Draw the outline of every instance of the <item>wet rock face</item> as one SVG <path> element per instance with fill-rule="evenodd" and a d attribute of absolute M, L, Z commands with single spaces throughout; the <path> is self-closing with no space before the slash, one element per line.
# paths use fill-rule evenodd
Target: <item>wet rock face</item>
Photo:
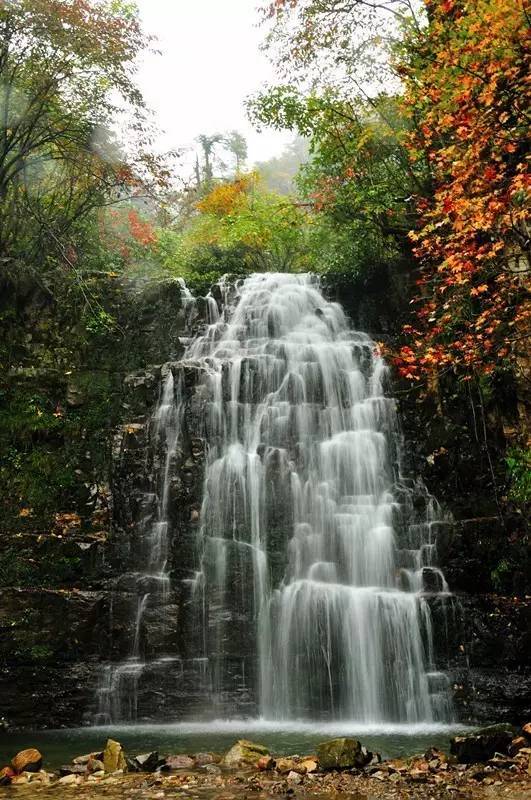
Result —
<path fill-rule="evenodd" d="M 448 618 L 446 651 L 455 654 L 450 663 L 450 677 L 454 690 L 454 707 L 460 720 L 473 723 L 489 723 L 493 721 L 516 723 L 531 716 L 531 675 L 528 664 L 528 655 L 531 645 L 529 625 L 531 601 L 527 598 L 459 594 L 453 600 L 453 612 Z"/>
<path fill-rule="evenodd" d="M 132 531 L 138 517 L 141 491 L 133 482 L 127 503 L 117 488 L 122 478 L 117 472 L 116 449 L 128 452 L 121 468 L 137 475 L 146 471 L 141 459 L 145 455 L 146 423 L 156 403 L 160 386 L 160 366 L 146 366 L 182 356 L 181 336 L 188 335 L 190 319 L 179 281 L 125 283 L 106 278 L 102 290 L 106 310 L 116 319 L 118 332 L 89 336 L 77 320 L 58 319 L 63 309 L 47 302 L 42 306 L 25 305 L 17 324 L 34 332 L 17 351 L 17 367 L 10 375 L 1 413 L 20 415 L 10 423 L 10 447 L 16 452 L 19 427 L 23 438 L 29 401 L 37 406 L 39 433 L 32 436 L 30 449 L 40 469 L 33 475 L 25 460 L 18 472 L 25 482 L 23 494 L 28 501 L 21 517 L 16 506 L 20 491 L 9 474 L 4 496 L 14 498 L 15 511 L 5 502 L 0 512 L 0 687 L 3 714 L 12 726 L 64 727 L 85 722 L 100 679 L 102 658 L 122 656 L 131 627 L 132 595 L 126 579 L 116 594 L 114 583 L 135 543 Z M 147 648 L 163 648 L 157 607 L 146 621 Z M 175 624 L 168 627 L 167 638 L 177 637 L 179 598 L 173 592 L 170 599 Z M 29 444 L 23 439 L 21 450 L 23 460 Z"/>

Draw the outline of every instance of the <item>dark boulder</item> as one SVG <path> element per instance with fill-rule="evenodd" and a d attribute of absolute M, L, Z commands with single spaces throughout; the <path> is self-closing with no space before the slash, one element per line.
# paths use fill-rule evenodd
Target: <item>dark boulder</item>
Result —
<path fill-rule="evenodd" d="M 153 751 L 151 752 L 137 755 L 134 760 L 138 770 L 144 772 L 152 772 L 156 770 L 160 762 L 158 751 Z"/>
<path fill-rule="evenodd" d="M 450 751 L 460 763 L 474 763 L 487 761 L 493 757 L 495 753 L 508 754 L 514 734 L 514 729 L 508 725 L 493 725 L 480 730 L 473 734 L 453 737 L 450 742 Z"/>

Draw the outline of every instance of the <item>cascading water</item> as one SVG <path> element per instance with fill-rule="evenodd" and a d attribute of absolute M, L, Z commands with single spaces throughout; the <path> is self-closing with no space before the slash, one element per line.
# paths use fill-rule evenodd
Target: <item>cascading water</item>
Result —
<path fill-rule="evenodd" d="M 244 634 L 254 639 L 259 668 L 256 680 L 261 714 L 278 719 L 306 717 L 350 718 L 365 722 L 401 721 L 414 722 L 447 719 L 450 713 L 444 678 L 433 669 L 431 614 L 423 592 L 428 579 L 438 592 L 448 591 L 441 574 L 433 567 L 435 503 L 424 491 L 422 520 L 412 514 L 411 491 L 400 478 L 400 438 L 394 401 L 384 394 L 387 369 L 369 336 L 349 330 L 342 308 L 324 299 L 314 276 L 266 274 L 247 278 L 221 316 L 190 347 L 186 356 L 209 364 L 204 383 L 207 394 L 206 438 L 210 445 L 202 512 L 202 568 L 195 585 L 203 607 L 215 606 L 215 620 L 204 618 L 203 625 L 210 633 L 210 648 L 215 651 L 214 688 L 222 692 L 227 666 L 222 653 L 228 630 L 243 614 L 254 623 Z"/>
<path fill-rule="evenodd" d="M 449 589 L 435 564 L 437 530 L 446 521 L 422 484 L 403 477 L 400 434 L 394 400 L 386 395 L 387 368 L 369 336 L 350 330 L 340 305 L 325 300 L 315 275 L 255 274 L 236 285 L 221 282 L 221 309 L 211 295 L 206 300 L 208 323 L 203 332 L 188 344 L 183 360 L 166 368 L 160 402 L 151 424 L 151 441 L 160 463 L 156 489 L 144 497 L 151 510 L 139 524 L 147 568 L 135 585 L 136 621 L 128 660 L 108 667 L 100 691 L 100 720 L 135 719 L 138 680 L 143 671 L 141 623 L 149 603 L 165 604 L 169 590 L 168 547 L 178 533 L 172 528 L 172 465 L 183 432 L 205 438 L 207 452 L 194 576 L 180 580 L 187 654 L 159 652 L 161 662 L 180 661 L 180 682 L 200 685 L 203 707 L 215 716 L 254 712 L 271 719 L 346 719 L 366 723 L 450 721 L 451 711 L 446 676 L 436 669 L 430 606 L 434 598 L 444 601 Z M 202 410 L 202 431 L 190 431 L 185 396 L 189 372 L 193 371 Z"/>

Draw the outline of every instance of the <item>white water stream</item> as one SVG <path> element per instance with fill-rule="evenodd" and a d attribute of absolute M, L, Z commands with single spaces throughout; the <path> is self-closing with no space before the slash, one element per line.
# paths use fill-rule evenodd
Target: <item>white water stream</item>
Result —
<path fill-rule="evenodd" d="M 269 718 L 321 717 L 354 719 L 367 723 L 398 721 L 414 723 L 449 718 L 449 708 L 444 677 L 433 670 L 431 615 L 422 591 L 425 571 L 440 591 L 448 591 L 441 574 L 433 566 L 432 524 L 438 516 L 434 500 L 426 499 L 423 519 L 408 519 L 410 493 L 400 483 L 400 439 L 394 400 L 385 395 L 387 368 L 368 335 L 350 330 L 341 307 L 324 299 L 315 276 L 260 274 L 246 279 L 222 313 L 188 349 L 189 359 L 208 359 L 209 369 L 205 381 L 209 401 L 206 426 L 209 455 L 202 512 L 203 569 L 197 580 L 198 592 L 214 593 L 228 614 L 218 613 L 218 641 L 222 642 L 235 593 L 233 582 L 251 565 L 261 714 Z M 284 575 L 272 578 L 271 553 L 280 551 Z M 271 531 L 281 505 L 281 530 Z M 406 523 L 401 542 L 396 528 Z"/>
<path fill-rule="evenodd" d="M 224 693 L 237 648 L 254 653 L 255 673 L 240 679 L 257 696 L 260 716 L 273 720 L 353 720 L 366 725 L 450 722 L 451 712 L 446 677 L 435 668 L 429 598 L 449 591 L 436 563 L 436 528 L 442 517 L 436 503 L 421 485 L 402 478 L 401 439 L 394 400 L 387 394 L 387 368 L 368 335 L 350 329 L 340 305 L 325 300 L 315 275 L 255 274 L 234 286 L 223 284 L 224 303 L 221 312 L 213 297 L 208 298 L 209 324 L 188 346 L 183 363 L 202 367 L 202 395 L 205 401 L 204 435 L 208 452 L 198 546 L 200 567 L 193 581 L 193 597 L 202 634 L 197 660 L 208 667 L 213 700 Z M 159 515 L 145 537 L 149 547 L 149 570 L 164 593 L 167 582 L 169 464 L 178 440 L 183 403 L 182 388 L 169 370 L 155 418 L 155 435 L 163 439 L 166 464 L 159 493 Z M 135 640 L 129 668 L 138 668 L 140 619 L 149 598 L 140 597 Z M 110 696 L 116 667 L 107 681 Z"/>

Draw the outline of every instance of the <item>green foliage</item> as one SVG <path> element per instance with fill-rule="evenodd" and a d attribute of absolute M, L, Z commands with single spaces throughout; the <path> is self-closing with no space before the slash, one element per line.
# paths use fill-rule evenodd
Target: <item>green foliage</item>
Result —
<path fill-rule="evenodd" d="M 511 565 L 507 559 L 501 559 L 491 574 L 491 580 L 495 591 L 499 592 L 510 591 L 510 581 L 515 567 Z"/>
<path fill-rule="evenodd" d="M 401 140 L 409 128 L 396 99 L 383 94 L 374 100 L 345 101 L 339 93 L 329 89 L 320 95 L 305 95 L 291 86 L 279 86 L 257 95 L 248 107 L 255 122 L 280 128 L 287 127 L 309 138 L 311 159 L 302 167 L 297 181 L 301 195 L 313 208 L 309 250 L 316 269 L 331 273 L 359 275 L 402 262 L 409 254 L 408 232 L 415 219 L 413 195 L 423 189 L 427 178 L 420 167 L 414 172 L 411 168 Z"/>
<path fill-rule="evenodd" d="M 56 588 L 79 580 L 79 571 L 81 563 L 81 559 L 77 557 L 34 558 L 36 554 L 22 551 L 20 547 L 11 546 L 0 553 L 0 587 L 45 588 Z"/>
<path fill-rule="evenodd" d="M 87 331 L 92 334 L 96 335 L 100 335 L 111 332 L 115 329 L 116 321 L 114 317 L 102 307 L 99 306 L 95 308 L 90 308 L 86 310 L 84 322 Z"/>
<path fill-rule="evenodd" d="M 506 458 L 506 463 L 509 475 L 509 498 L 519 505 L 525 505 L 531 503 L 531 448 L 512 447 L 508 452 Z"/>
<path fill-rule="evenodd" d="M 169 185 L 168 159 L 154 155 L 151 149 L 152 133 L 141 94 L 134 83 L 137 56 L 150 44 L 140 27 L 136 4 L 117 0 L 54 0 L 53 4 L 42 0 L 13 0 L 0 6 L 0 293 L 13 292 L 15 302 L 43 290 L 63 302 L 77 304 L 77 319 L 85 318 L 89 337 L 113 329 L 113 320 L 88 286 L 92 271 L 123 271 L 126 262 L 125 253 L 107 246 L 101 230 L 104 209 L 116 203 L 157 194 Z M 127 154 L 113 133 L 127 117 Z M 16 349 L 1 346 L 0 357 L 10 360 L 16 356 Z"/>
<path fill-rule="evenodd" d="M 13 382 L 0 393 L 0 485 L 4 488 L 0 505 L 0 522 L 6 530 L 31 528 L 44 529 L 49 527 L 55 512 L 84 507 L 87 500 L 87 484 L 100 480 L 106 474 L 110 448 L 108 429 L 117 412 L 111 386 L 105 372 L 76 373 L 76 388 L 84 395 L 83 404 L 78 408 L 66 407 L 67 386 L 64 378 L 59 379 L 54 372 L 30 375 Z M 42 385 L 42 391 L 35 391 L 34 384 Z"/>
<path fill-rule="evenodd" d="M 33 645 L 30 649 L 29 653 L 31 661 L 38 663 L 46 663 L 52 660 L 55 654 L 53 649 L 46 645 Z"/>
<path fill-rule="evenodd" d="M 153 254 L 153 259 L 171 274 L 183 277 L 192 288 L 202 291 L 224 274 L 244 275 L 254 271 L 285 271 L 311 268 L 311 255 L 308 249 L 310 227 L 307 212 L 294 200 L 265 190 L 256 173 L 248 173 L 233 180 L 218 182 L 196 204 L 196 212 L 183 226 L 157 230 Z"/>

